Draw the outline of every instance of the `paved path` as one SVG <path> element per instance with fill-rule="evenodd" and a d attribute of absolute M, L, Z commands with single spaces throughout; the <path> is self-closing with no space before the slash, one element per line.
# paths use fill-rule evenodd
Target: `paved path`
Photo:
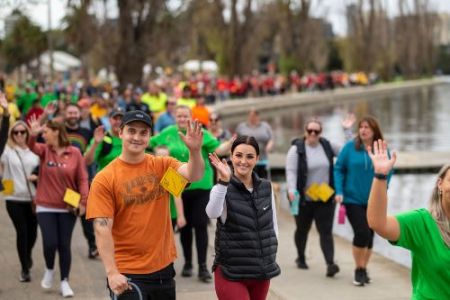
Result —
<path fill-rule="evenodd" d="M 383 299 L 408 300 L 410 295 L 409 270 L 398 265 L 378 255 L 374 255 L 370 268 L 370 273 L 374 283 L 365 287 L 356 287 L 352 285 L 353 264 L 351 256 L 351 245 L 343 239 L 336 238 L 336 260 L 342 269 L 333 280 L 325 277 L 325 268 L 316 233 L 312 231 L 307 250 L 307 258 L 310 269 L 306 271 L 297 269 L 294 264 L 295 254 L 295 248 L 292 237 L 295 224 L 291 217 L 282 210 L 279 214 L 280 241 L 279 250 L 277 258 L 282 270 L 282 275 L 272 280 L 269 300 L 308 299 L 326 300 L 343 299 L 354 300 L 358 299 L 371 300 Z M 34 265 L 31 283 L 20 283 L 18 279 L 20 268 L 15 249 L 15 235 L 3 202 L 0 206 L 0 299 L 19 300 L 63 299 L 59 293 L 59 285 L 56 281 L 53 289 L 48 292 L 42 291 L 39 284 L 43 271 L 44 264 L 40 236 L 33 253 Z M 106 295 L 104 270 L 100 261 L 87 259 L 87 246 L 81 231 L 81 225 L 77 222 L 73 238 L 72 253 L 73 258 L 70 282 L 75 294 L 75 299 L 108 299 Z M 196 277 L 187 279 L 177 276 L 177 299 L 185 300 L 192 299 L 199 300 L 216 299 L 213 283 L 205 284 L 198 281 Z M 211 237 L 208 258 L 212 259 L 213 250 L 212 245 L 214 237 Z M 180 272 L 183 260 L 179 259 L 176 263 L 176 271 Z M 209 229 L 212 236 L 214 231 L 213 226 Z"/>

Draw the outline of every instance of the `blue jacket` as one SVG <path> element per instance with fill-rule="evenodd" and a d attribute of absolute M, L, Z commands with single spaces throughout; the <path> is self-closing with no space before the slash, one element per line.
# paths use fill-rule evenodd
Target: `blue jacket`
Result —
<path fill-rule="evenodd" d="M 361 205 L 365 206 L 367 205 L 374 174 L 372 162 L 366 150 L 367 149 L 356 150 L 354 140 L 352 140 L 345 144 L 338 156 L 334 169 L 335 190 L 337 195 L 343 195 L 344 199 L 344 203 Z M 388 175 L 388 183 L 391 177 L 392 172 Z"/>

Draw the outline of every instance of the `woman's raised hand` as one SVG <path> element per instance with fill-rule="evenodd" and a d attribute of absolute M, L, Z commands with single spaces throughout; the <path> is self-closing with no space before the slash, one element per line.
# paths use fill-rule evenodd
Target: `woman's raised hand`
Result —
<path fill-rule="evenodd" d="M 216 168 L 218 176 L 218 179 L 227 182 L 229 182 L 231 178 L 232 174 L 232 172 L 225 159 L 220 160 L 217 155 L 216 153 L 211 153 L 209 154 L 209 158 L 210 160 L 212 165 Z"/>
<path fill-rule="evenodd" d="M 36 117 L 37 116 L 33 114 L 30 118 L 29 123 L 32 135 L 36 136 L 43 131 L 43 127 L 40 123 Z"/>
<path fill-rule="evenodd" d="M 387 144 L 384 140 L 379 139 L 373 143 L 373 154 L 372 151 L 372 147 L 367 146 L 367 150 L 372 161 L 374 168 L 375 173 L 386 174 L 386 175 L 390 172 L 394 165 L 396 160 L 396 151 L 393 152 L 390 159 L 388 155 Z"/>
<path fill-rule="evenodd" d="M 356 118 L 355 114 L 351 113 L 348 113 L 341 123 L 343 128 L 346 129 L 351 129 L 354 124 L 356 120 Z"/>

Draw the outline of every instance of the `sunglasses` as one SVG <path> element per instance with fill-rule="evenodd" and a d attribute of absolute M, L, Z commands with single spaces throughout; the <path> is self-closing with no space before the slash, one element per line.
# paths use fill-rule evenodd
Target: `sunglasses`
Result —
<path fill-rule="evenodd" d="M 321 130 L 311 129 L 306 129 L 307 133 L 310 135 L 313 133 L 315 133 L 315 135 L 319 135 L 321 132 Z"/>
<path fill-rule="evenodd" d="M 24 135 L 28 132 L 25 130 L 18 130 L 16 131 L 12 131 L 12 134 L 15 135 L 22 134 L 20 135 Z"/>

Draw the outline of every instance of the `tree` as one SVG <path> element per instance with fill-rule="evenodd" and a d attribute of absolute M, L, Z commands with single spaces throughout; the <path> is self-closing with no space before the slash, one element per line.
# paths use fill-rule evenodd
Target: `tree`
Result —
<path fill-rule="evenodd" d="M 45 34 L 40 27 L 32 23 L 28 17 L 22 14 L 18 10 L 14 10 L 12 14 L 18 17 L 13 29 L 4 39 L 2 47 L 2 53 L 6 62 L 6 70 L 10 71 L 24 64 L 28 65 L 32 59 L 35 59 L 47 49 L 47 39 Z"/>
<path fill-rule="evenodd" d="M 117 1 L 119 10 L 118 30 L 121 37 L 116 58 L 115 70 L 121 85 L 125 85 L 129 83 L 140 85 L 142 76 L 142 69 L 146 61 L 148 41 L 156 31 L 158 25 L 162 17 L 167 10 L 165 0 L 128 0 L 126 1 Z"/>
<path fill-rule="evenodd" d="M 88 53 L 92 50 L 96 40 L 98 37 L 98 26 L 95 20 L 95 16 L 91 15 L 88 11 L 92 1 L 90 0 L 81 0 L 78 6 L 70 0 L 68 4 L 69 9 L 69 13 L 63 18 L 66 25 L 64 32 L 71 51 L 75 53 L 81 60 L 83 73 L 85 78 L 89 78 L 88 73 L 89 66 L 88 61 Z"/>

